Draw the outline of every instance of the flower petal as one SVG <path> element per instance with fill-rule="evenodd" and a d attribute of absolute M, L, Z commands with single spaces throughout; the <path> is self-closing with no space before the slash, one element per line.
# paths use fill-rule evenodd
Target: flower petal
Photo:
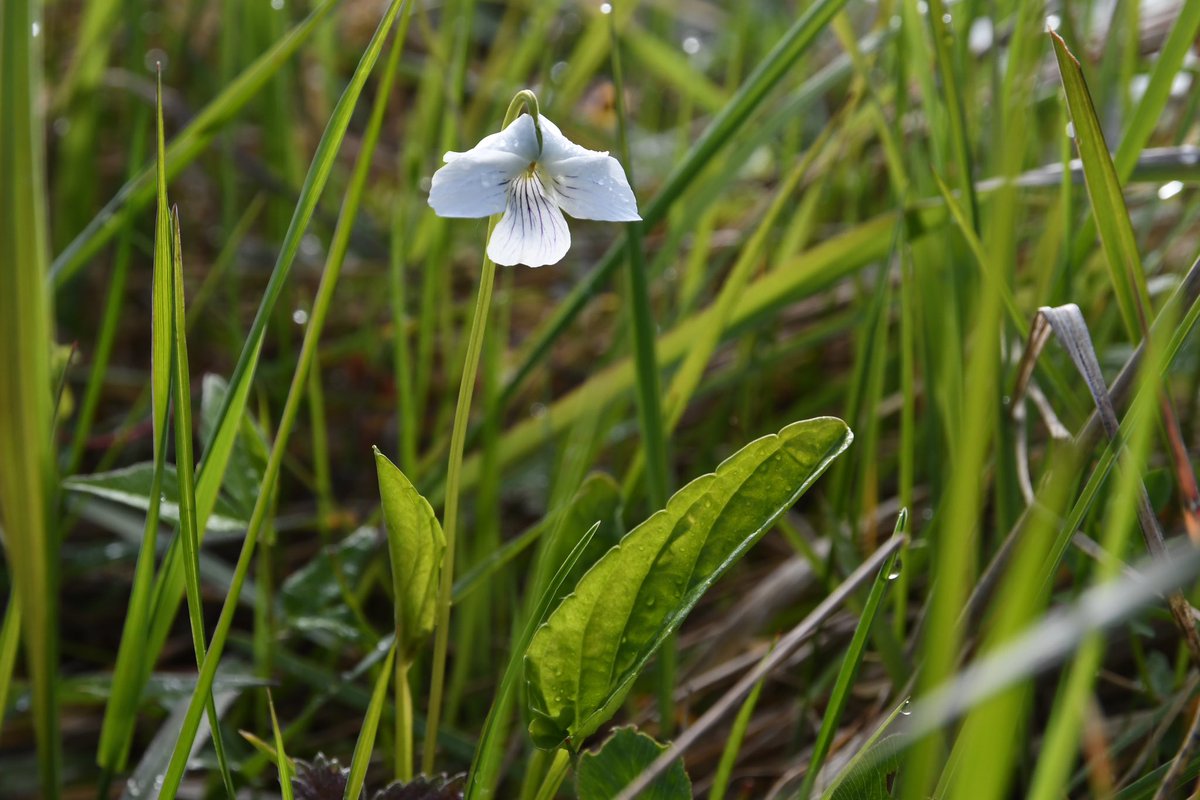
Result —
<path fill-rule="evenodd" d="M 569 158 L 585 156 L 607 156 L 607 152 L 589 150 L 567 139 L 556 125 L 542 114 L 538 119 L 543 135 L 543 148 L 539 159 L 540 163 L 548 165 Z"/>
<path fill-rule="evenodd" d="M 544 166 L 553 184 L 559 206 L 574 218 L 610 221 L 634 221 L 640 219 L 635 198 L 621 165 L 611 156 L 598 154 L 568 158 Z"/>
<path fill-rule="evenodd" d="M 469 155 L 489 151 L 501 152 L 519 156 L 527 164 L 539 159 L 539 150 L 535 130 L 532 119 L 528 114 L 523 114 L 498 133 L 492 134 L 484 138 L 471 150 L 464 152 L 448 151 L 442 158 L 448 163 Z"/>
<path fill-rule="evenodd" d="M 505 209 L 509 183 L 528 167 L 528 162 L 517 155 L 496 150 L 480 150 L 476 148 L 455 158 L 436 171 L 433 176 L 428 203 L 440 217 L 477 218 L 499 213 Z"/>
<path fill-rule="evenodd" d="M 570 248 L 570 233 L 565 220 L 553 197 L 536 174 L 526 173 L 512 180 L 509 185 L 505 214 L 495 228 L 487 246 L 488 255 L 496 264 L 508 266 L 519 264 L 535 267 L 558 263 Z"/>

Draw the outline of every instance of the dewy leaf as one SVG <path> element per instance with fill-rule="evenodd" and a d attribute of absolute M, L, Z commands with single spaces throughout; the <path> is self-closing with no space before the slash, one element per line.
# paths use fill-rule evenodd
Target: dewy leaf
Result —
<path fill-rule="evenodd" d="M 667 506 L 637 527 L 590 569 L 532 638 L 526 658 L 532 738 L 539 747 L 553 748 L 570 739 L 578 744 L 608 719 L 657 648 L 679 625 L 707 588 L 753 545 L 850 443 L 853 435 L 842 420 L 826 417 L 791 424 L 779 433 L 754 441 L 722 463 L 715 472 L 692 481 L 669 500 Z"/>
<path fill-rule="evenodd" d="M 386 527 L 396 609 L 395 614 L 398 654 L 403 662 L 410 661 L 433 629 L 440 573 L 446 545 L 445 536 L 430 505 L 398 468 L 376 448 L 375 455 L 383 513 Z"/>
<path fill-rule="evenodd" d="M 631 726 L 618 729 L 596 752 L 586 752 L 580 757 L 577 769 L 577 787 L 579 800 L 609 800 L 633 780 L 667 748 Z M 639 795 L 642 800 L 690 800 L 693 796 L 691 784 L 681 758 Z"/>
<path fill-rule="evenodd" d="M 143 511 L 149 510 L 154 476 L 154 463 L 144 462 L 127 467 L 100 473 L 73 476 L 62 481 L 63 488 L 68 491 L 100 498 Z M 177 473 L 173 465 L 166 465 L 161 479 L 161 498 L 160 515 L 165 522 L 179 523 L 179 485 Z M 207 520 L 207 531 L 240 531 L 245 529 L 249 519 L 236 509 L 222 496 L 218 496 L 214 511 Z"/>

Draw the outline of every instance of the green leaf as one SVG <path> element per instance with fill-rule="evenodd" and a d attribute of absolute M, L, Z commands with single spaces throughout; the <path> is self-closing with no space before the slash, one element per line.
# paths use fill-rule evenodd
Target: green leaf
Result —
<path fill-rule="evenodd" d="M 43 37 L 28 33 L 41 22 L 42 3 L 31 0 L 5 0 L 0 5 L 0 444 L 0 513 L 6 567 L 22 617 L 20 623 L 26 672 L 31 683 L 31 718 L 35 736 L 41 797 L 58 798 L 62 776 L 61 742 L 57 694 L 58 670 L 58 577 L 59 535 L 56 510 L 51 356 L 54 316 L 46 281 L 48 253 L 43 75 Z"/>
<path fill-rule="evenodd" d="M 306 565 L 289 576 L 281 586 L 279 604 L 287 627 L 319 633 L 317 638 L 333 648 L 347 641 L 356 641 L 360 638 L 353 613 L 343 601 L 341 586 L 336 570 L 340 569 L 347 585 L 356 586 L 377 552 L 378 538 L 376 531 L 370 527 L 362 527 L 336 544 L 323 549 Z"/>
<path fill-rule="evenodd" d="M 292 784 L 292 766 L 285 752 L 283 737 L 269 688 L 267 692 L 268 706 L 271 718 L 276 758 L 276 763 L 283 800 L 294 800 L 294 792 Z"/>
<path fill-rule="evenodd" d="M 446 544 L 445 536 L 429 503 L 395 465 L 376 448 L 374 450 L 393 581 L 397 646 L 402 661 L 411 661 L 434 627 L 439 581 Z"/>
<path fill-rule="evenodd" d="M 800 794 L 805 797 L 811 797 L 821 768 L 831 748 L 856 677 L 864 656 L 867 640 L 889 583 L 897 575 L 894 571 L 898 558 L 898 553 L 894 553 L 880 570 L 873 584 L 856 626 L 853 636 L 844 656 L 815 741 Z M 907 528 L 907 509 L 902 509 L 895 524 L 895 534 L 903 534 Z"/>
<path fill-rule="evenodd" d="M 66 491 L 99 498 L 142 511 L 149 511 L 155 477 L 155 465 L 150 461 L 119 469 L 87 475 L 78 475 L 65 479 L 62 484 Z M 174 465 L 166 465 L 161 476 L 161 502 L 157 513 L 164 521 L 177 524 L 179 520 L 179 482 Z M 218 498 L 214 511 L 208 518 L 207 531 L 243 531 L 248 523 L 248 517 L 237 510 L 224 496 Z"/>
<path fill-rule="evenodd" d="M 531 716 L 530 733 L 538 747 L 553 748 L 570 739 L 579 743 L 609 718 L 660 644 L 677 628 L 702 595 L 748 548 L 756 542 L 850 443 L 853 435 L 842 420 L 826 417 L 796 423 L 749 444 L 720 465 L 714 473 L 696 479 L 675 494 L 664 509 L 643 522 L 595 565 L 535 634 L 526 655 Z"/>
<path fill-rule="evenodd" d="M 614 732 L 597 751 L 582 754 L 577 765 L 577 788 L 579 800 L 610 800 L 665 751 L 667 747 L 632 727 L 624 727 Z M 681 758 L 652 783 L 648 789 L 638 796 L 644 800 L 689 800 L 693 797 L 691 784 Z"/>
<path fill-rule="evenodd" d="M 899 752 L 892 752 L 898 738 L 893 736 L 882 739 L 870 749 L 872 758 L 848 769 L 844 778 L 837 783 L 827 795 L 832 800 L 891 800 L 892 796 L 889 790 L 889 778 L 900 769 L 901 761 Z"/>
<path fill-rule="evenodd" d="M 10 590 L 7 605 L 0 628 L 0 731 L 8 704 L 8 699 L 12 685 L 12 678 L 17 656 L 20 633 L 20 618 L 19 597 L 14 590 Z"/>
<path fill-rule="evenodd" d="M 1073 125 L 1088 194 L 1126 331 L 1134 341 L 1140 340 L 1150 305 L 1146 281 L 1121 186 L 1080 66 L 1058 34 L 1050 32 Z"/>
<path fill-rule="evenodd" d="M 176 524 L 180 522 L 179 480 L 175 468 L 165 463 L 169 434 L 168 417 L 173 366 L 172 352 L 174 279 L 171 257 L 171 235 L 160 77 L 156 87 L 156 135 L 157 155 L 154 173 L 157 198 L 152 276 L 151 349 L 151 389 L 153 445 L 153 461 L 114 472 L 68 478 L 62 488 L 130 505 L 147 513 L 114 671 L 112 696 L 105 710 L 97 756 L 98 764 L 109 771 L 124 770 L 137 716 L 138 702 L 156 655 L 147 652 L 147 624 L 152 608 L 152 590 L 160 516 Z"/>
<path fill-rule="evenodd" d="M 547 616 L 577 584 L 581 578 L 601 556 L 621 539 L 621 489 L 609 475 L 596 473 L 587 477 L 542 543 L 535 562 L 533 583 L 528 588 L 530 603 L 521 632 L 514 640 L 510 657 L 483 728 L 472 766 L 466 795 L 469 800 L 491 797 L 499 780 L 507 736 L 507 727 L 528 645 L 537 629 Z M 575 531 L 584 532 L 577 539 Z"/>

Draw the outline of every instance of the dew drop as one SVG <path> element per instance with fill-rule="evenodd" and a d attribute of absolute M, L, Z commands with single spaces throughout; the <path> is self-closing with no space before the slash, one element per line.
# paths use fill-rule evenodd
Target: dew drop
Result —
<path fill-rule="evenodd" d="M 292 319 L 295 324 L 302 326 L 307 323 L 309 316 L 307 310 L 300 308 L 296 308 L 292 314 Z"/>
<path fill-rule="evenodd" d="M 156 48 L 152 48 L 146 52 L 144 59 L 144 64 L 147 70 L 151 72 L 156 72 L 160 70 L 166 73 L 169 63 L 168 55 L 163 50 Z"/>
<path fill-rule="evenodd" d="M 911 698 L 906 698 L 903 703 L 900 710 L 900 714 L 904 716 L 910 716 L 912 712 L 911 711 Z"/>
<path fill-rule="evenodd" d="M 902 570 L 902 564 L 901 560 L 897 558 L 888 573 L 887 578 L 890 581 L 894 581 L 900 577 Z"/>
<path fill-rule="evenodd" d="M 40 35 L 41 27 L 40 23 L 36 21 L 32 23 L 31 30 L 32 37 L 36 38 Z"/>
<path fill-rule="evenodd" d="M 605 2 L 600 5 L 600 12 L 603 14 L 611 14 L 612 10 L 612 4 Z"/>
<path fill-rule="evenodd" d="M 695 55 L 701 50 L 701 42 L 696 36 L 688 36 L 682 40 L 682 48 L 684 52 L 690 55 Z"/>

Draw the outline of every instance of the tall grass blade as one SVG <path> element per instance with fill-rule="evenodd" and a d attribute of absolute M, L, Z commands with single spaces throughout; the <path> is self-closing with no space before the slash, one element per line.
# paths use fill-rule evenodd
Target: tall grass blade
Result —
<path fill-rule="evenodd" d="M 169 431 L 167 421 L 170 398 L 173 357 L 173 293 L 172 234 L 167 189 L 160 77 L 158 87 L 156 125 L 157 158 L 155 171 L 157 200 L 155 227 L 151 314 L 151 412 L 154 457 L 142 540 L 135 568 L 130 598 L 113 673 L 112 692 L 105 710 L 96 761 L 109 774 L 125 768 L 142 687 L 153 665 L 155 655 L 147 652 L 147 624 L 150 612 L 162 489 Z"/>
<path fill-rule="evenodd" d="M 766 679 L 765 675 L 754 686 L 743 702 L 731 727 L 709 791 L 709 800 L 724 800 L 733 771 L 760 695 Z M 770 649 L 765 657 L 770 655 Z"/>
<path fill-rule="evenodd" d="M 376 735 L 387 695 L 387 690 L 397 652 L 394 646 L 389 651 L 375 684 L 365 718 L 362 723 L 359 735 L 352 758 L 344 796 L 345 800 L 358 800 L 362 794 L 367 769 L 369 765 Z"/>
<path fill-rule="evenodd" d="M 898 553 L 894 551 L 878 572 L 860 616 L 850 643 L 844 656 L 815 741 L 800 793 L 800 797 L 812 797 L 817 777 L 831 747 L 863 657 L 868 637 L 887 588 L 896 576 L 895 567 Z M 894 536 L 905 536 L 907 528 L 907 510 L 902 510 L 895 525 Z"/>
<path fill-rule="evenodd" d="M 1050 32 L 1074 128 L 1076 142 L 1083 166 L 1087 189 L 1111 276 L 1111 281 L 1127 332 L 1135 342 L 1145 327 L 1150 302 L 1141 260 L 1118 178 L 1079 63 L 1070 52 L 1061 37 Z"/>
<path fill-rule="evenodd" d="M 0 731 L 3 730 L 4 716 L 7 710 L 20 639 L 20 600 L 15 591 L 10 590 L 4 614 L 3 621 L 0 625 Z"/>
<path fill-rule="evenodd" d="M 41 3 L 36 0 L 6 0 L 0 8 L 0 310 L 0 466 L 0 523 L 16 604 L 20 610 L 27 673 L 32 686 L 32 708 L 42 796 L 50 800 L 59 797 L 62 769 L 58 706 L 58 550 L 54 506 L 55 469 L 52 438 L 54 404 L 50 358 L 53 347 L 51 297 L 47 290 L 48 242 L 43 119 L 41 113 L 43 68 Z"/>
<path fill-rule="evenodd" d="M 283 737 L 279 724 L 270 690 L 267 691 L 268 706 L 271 719 L 273 736 L 275 761 L 278 771 L 282 800 L 294 800 L 294 792 L 292 784 L 292 764 L 286 754 Z"/>
<path fill-rule="evenodd" d="M 175 440 L 176 469 L 179 480 L 179 518 L 178 537 L 182 544 L 189 622 L 197 668 L 202 668 L 205 660 L 206 633 L 203 615 L 203 604 L 199 562 L 199 534 L 197 528 L 192 438 L 193 434 L 190 373 L 186 339 L 186 320 L 179 216 L 177 211 L 172 211 L 172 283 L 170 289 L 171 301 L 172 403 Z M 227 795 L 233 796 L 235 791 L 227 759 L 215 704 L 211 695 L 206 702 L 219 769 Z"/>

